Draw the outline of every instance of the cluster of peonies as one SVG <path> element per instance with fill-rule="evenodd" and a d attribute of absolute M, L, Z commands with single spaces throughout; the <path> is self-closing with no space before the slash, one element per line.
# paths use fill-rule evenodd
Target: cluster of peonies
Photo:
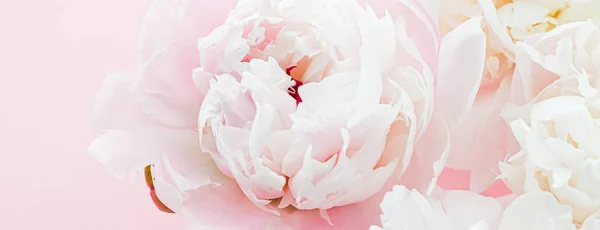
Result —
<path fill-rule="evenodd" d="M 600 230 L 600 26 L 599 0 L 222 0 L 156 0 L 144 20 L 137 70 L 108 76 L 95 104 L 95 121 L 101 133 L 90 146 L 89 152 L 118 176 L 135 175 L 144 170 L 153 201 L 160 210 L 187 217 L 197 230 L 321 229 L 518 230 Z M 445 168 L 469 171 L 471 185 L 465 190 L 444 190 L 438 178 Z M 502 197 L 488 197 L 478 194 L 489 187 L 500 178 L 513 193 Z"/>

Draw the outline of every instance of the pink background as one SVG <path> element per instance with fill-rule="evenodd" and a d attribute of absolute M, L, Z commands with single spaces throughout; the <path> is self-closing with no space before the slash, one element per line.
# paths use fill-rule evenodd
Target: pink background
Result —
<path fill-rule="evenodd" d="M 0 153 L 4 157 L 0 162 L 0 229 L 13 230 L 51 229 L 72 230 L 174 230 L 185 229 L 187 224 L 178 217 L 160 212 L 154 207 L 143 181 L 139 180 L 133 185 L 129 180 L 115 178 L 86 154 L 86 147 L 92 139 L 90 116 L 93 100 L 106 74 L 135 67 L 137 38 L 142 17 L 151 0 L 0 0 Z M 453 173 L 444 176 L 448 188 L 464 188 L 464 175 Z"/>
<path fill-rule="evenodd" d="M 178 217 L 162 213 L 155 209 L 143 181 L 132 184 L 128 179 L 118 179 L 109 174 L 102 166 L 86 155 L 86 148 L 92 137 L 90 119 L 92 102 L 106 73 L 135 67 L 136 42 L 142 16 L 149 6 L 150 0 L 0 0 L 0 154 L 4 157 L 0 161 L 0 229 L 9 230 L 59 229 L 64 230 L 172 230 L 185 229 L 187 224 Z"/>

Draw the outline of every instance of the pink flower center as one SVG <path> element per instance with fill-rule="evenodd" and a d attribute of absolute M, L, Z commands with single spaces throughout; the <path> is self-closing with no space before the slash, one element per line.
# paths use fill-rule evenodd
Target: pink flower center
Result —
<path fill-rule="evenodd" d="M 300 81 L 296 79 L 292 78 L 292 79 L 295 83 L 295 85 L 289 88 L 288 89 L 288 94 L 296 100 L 296 105 L 303 101 L 302 100 L 299 94 L 298 89 L 303 83 Z M 286 71 L 287 75 L 291 76 L 291 74 L 292 70 L 296 68 L 298 66 L 292 66 L 287 68 L 286 67 Z"/>

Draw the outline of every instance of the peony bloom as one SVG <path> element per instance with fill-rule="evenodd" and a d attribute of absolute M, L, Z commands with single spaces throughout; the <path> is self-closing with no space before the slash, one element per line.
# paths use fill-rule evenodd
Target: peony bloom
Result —
<path fill-rule="evenodd" d="M 551 31 L 560 26 L 572 22 L 579 22 L 591 19 L 598 22 L 600 15 L 596 9 L 600 7 L 599 1 L 537 0 L 442 0 L 441 4 L 445 10 L 440 12 L 440 25 L 443 34 L 449 32 L 468 19 L 483 16 L 483 27 L 487 40 L 483 64 L 477 63 L 476 67 L 483 65 L 483 72 L 478 92 L 473 104 L 472 108 L 461 123 L 453 126 L 450 156 L 447 163 L 447 167 L 471 171 L 471 189 L 478 191 L 486 189 L 493 183 L 498 171 L 496 162 L 503 159 L 510 153 L 518 150 L 518 145 L 510 133 L 510 129 L 499 114 L 507 101 L 518 104 L 525 103 L 518 98 L 511 97 L 511 92 L 518 91 L 520 86 L 515 86 L 513 78 L 516 68 L 521 68 L 516 63 L 520 62 L 517 57 L 519 50 L 517 43 L 537 38 L 540 33 Z"/>
<path fill-rule="evenodd" d="M 408 229 L 431 230 L 489 230 L 496 229 L 503 207 L 496 199 L 479 195 L 468 191 L 446 191 L 442 199 L 438 200 L 424 197 L 422 194 L 415 190 L 409 190 L 402 186 L 395 186 L 392 191 L 388 192 L 380 205 L 383 213 L 381 216 L 382 227 L 372 226 L 369 230 L 387 230 Z"/>
<path fill-rule="evenodd" d="M 488 41 L 486 67 L 486 73 L 490 75 L 487 80 L 510 77 L 515 61 L 515 42 L 524 41 L 526 37 L 550 31 L 557 27 L 568 23 L 585 21 L 591 19 L 600 24 L 600 14 L 596 9 L 600 7 L 600 2 L 593 0 L 442 0 L 442 5 L 448 10 L 440 11 L 440 23 L 444 34 L 470 18 L 485 16 L 485 30 L 488 36 Z"/>
<path fill-rule="evenodd" d="M 323 217 L 327 219 L 326 209 L 360 202 L 376 194 L 396 172 L 402 173 L 406 170 L 417 138 L 423 135 L 432 116 L 433 104 L 433 77 L 431 55 L 423 57 L 415 44 L 411 44 L 405 28 L 387 12 L 380 17 L 369 7 L 363 7 L 356 1 L 320 1 L 271 3 L 267 1 L 242 1 L 231 13 L 224 25 L 218 27 L 199 41 L 200 67 L 194 71 L 194 79 L 199 89 L 208 91 L 199 111 L 200 148 L 203 152 L 210 153 L 220 171 L 226 176 L 235 180 L 248 199 L 261 208 L 278 215 L 283 208 L 290 207 L 301 210 L 320 210 Z M 435 43 L 437 38 L 430 33 L 429 41 Z M 434 30 L 433 25 L 423 24 Z"/>
<path fill-rule="evenodd" d="M 145 19 L 140 48 L 140 65 L 138 71 L 109 76 L 99 94 L 95 110 L 97 123 L 103 132 L 90 146 L 90 153 L 118 176 L 146 169 L 153 200 L 161 210 L 177 213 L 191 220 L 201 229 L 364 229 L 378 221 L 378 205 L 385 192 L 398 183 L 430 193 L 443 167 L 448 151 L 447 121 L 451 116 L 464 114 L 472 102 L 480 75 L 466 67 L 480 59 L 485 41 L 479 19 L 470 20 L 440 42 L 435 21 L 435 2 L 422 1 L 354 0 L 262 0 L 220 1 L 217 8 L 206 1 L 155 1 Z M 460 76 L 461 84 L 454 84 Z"/>
<path fill-rule="evenodd" d="M 591 226 L 597 223 L 597 214 L 600 210 L 600 153 L 600 129 L 598 124 L 600 107 L 600 90 L 598 82 L 600 61 L 600 29 L 592 21 L 567 24 L 517 45 L 518 74 L 515 82 L 520 88 L 515 91 L 515 97 L 527 103 L 521 106 L 508 106 L 503 113 L 511 125 L 513 133 L 519 142 L 521 150 L 500 164 L 502 175 L 511 189 L 517 193 L 536 191 L 546 191 L 555 196 L 559 203 L 567 205 L 572 209 L 572 222 L 579 227 L 583 225 Z"/>

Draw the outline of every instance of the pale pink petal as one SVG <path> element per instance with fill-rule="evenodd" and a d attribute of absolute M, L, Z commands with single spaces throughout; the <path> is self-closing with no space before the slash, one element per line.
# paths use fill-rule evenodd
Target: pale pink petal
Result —
<path fill-rule="evenodd" d="M 451 151 L 447 166 L 454 169 L 465 170 L 471 170 L 470 190 L 480 192 L 485 190 L 494 183 L 499 172 L 498 167 L 498 162 L 503 160 L 506 156 L 514 152 L 518 149 L 518 145 L 514 139 L 506 122 L 500 115 L 501 111 L 508 99 L 510 89 L 508 84 L 502 84 L 494 94 L 478 96 L 471 109 L 461 124 L 454 129 L 451 138 Z"/>
<path fill-rule="evenodd" d="M 414 153 L 407 171 L 402 176 L 399 183 L 410 188 L 414 188 L 425 194 L 430 194 L 433 190 L 437 182 L 437 178 L 441 173 L 445 166 L 450 148 L 450 132 L 444 119 L 436 115 L 435 114 L 426 132 L 420 139 L 415 147 Z M 438 143 L 434 145 L 430 143 Z"/>
<path fill-rule="evenodd" d="M 111 130 L 99 136 L 92 142 L 88 148 L 88 153 L 99 162 L 105 165 L 111 173 L 119 177 L 130 176 L 134 173 L 140 172 L 150 161 L 146 155 L 148 149 L 143 146 L 135 145 L 140 143 L 132 134 L 122 130 Z"/>
<path fill-rule="evenodd" d="M 497 174 L 497 164 L 509 151 L 505 148 L 506 140 L 505 136 L 509 136 L 504 120 L 498 115 L 506 99 L 506 86 L 500 87 L 496 94 L 486 95 L 481 95 L 476 99 L 483 75 L 486 51 L 486 39 L 481 27 L 481 18 L 475 17 L 460 25 L 444 37 L 440 51 L 439 73 L 436 85 L 436 110 L 441 113 L 448 122 L 452 132 L 449 157 L 447 167 L 456 169 L 471 170 L 471 189 L 482 191 L 492 184 Z"/>
<path fill-rule="evenodd" d="M 429 0 L 360 0 L 361 3 L 365 3 L 372 7 L 379 16 L 383 16 L 385 12 L 393 16 L 393 21 L 400 17 L 405 27 L 405 32 L 421 54 L 426 64 L 432 68 L 433 73 L 437 73 L 437 55 L 440 43 L 439 36 L 436 23 L 437 13 L 433 13 L 430 7 L 435 5 L 435 1 Z M 402 56 L 407 54 L 398 54 Z"/>
<path fill-rule="evenodd" d="M 477 0 L 480 6 L 485 20 L 491 31 L 491 35 L 495 41 L 500 43 L 501 47 L 503 47 L 503 51 L 506 56 L 510 59 L 514 59 L 513 54 L 515 47 L 515 45 L 506 28 L 504 24 L 500 20 L 495 6 L 492 0 Z"/>
<path fill-rule="evenodd" d="M 455 127 L 461 123 L 471 108 L 473 104 L 479 88 L 483 74 L 486 48 L 486 41 L 485 36 L 481 28 L 481 17 L 471 19 L 460 25 L 444 37 L 440 46 L 438 74 L 435 93 L 436 103 L 435 109 L 444 117 L 451 128 Z"/>
<path fill-rule="evenodd" d="M 133 82 L 138 78 L 139 74 L 134 71 L 129 72 L 119 73 L 109 75 L 104 81 L 101 88 L 96 97 L 93 109 L 94 112 L 93 117 L 95 128 L 100 131 L 108 129 L 121 129 L 134 127 L 145 121 L 139 120 L 135 121 L 137 116 L 139 119 L 139 107 L 133 102 L 131 91 L 129 90 Z"/>
<path fill-rule="evenodd" d="M 197 114 L 203 94 L 194 85 L 191 77 L 192 71 L 200 64 L 196 46 L 198 38 L 207 34 L 217 25 L 223 22 L 234 1 L 219 1 L 219 5 L 210 0 L 194 1 L 176 0 L 174 1 L 155 1 L 145 17 L 140 42 L 140 48 L 139 65 L 140 77 L 132 86 L 134 100 L 139 104 L 141 109 L 147 116 L 164 125 L 183 128 L 195 128 Z"/>
<path fill-rule="evenodd" d="M 523 42 L 517 43 L 516 54 L 516 68 L 515 77 L 513 81 L 521 90 L 513 90 L 513 98 L 520 99 L 513 103 L 523 104 L 525 101 L 530 100 L 543 90 L 547 86 L 562 77 L 567 77 L 571 75 L 577 75 L 579 71 L 583 69 L 592 74 L 597 74 L 598 70 L 594 65 L 589 53 L 583 48 L 587 42 L 588 36 L 598 35 L 600 30 L 593 23 L 589 22 L 578 22 L 566 24 L 555 29 L 549 32 L 529 37 Z"/>
<path fill-rule="evenodd" d="M 267 226 L 266 221 L 272 218 L 277 218 L 274 214 L 261 210 L 246 197 L 235 181 L 222 175 L 219 170 L 215 168 L 210 155 L 190 152 L 179 152 L 180 156 L 186 154 L 188 158 L 171 159 L 165 156 L 159 164 L 155 164 L 155 183 L 157 194 L 161 200 L 172 210 L 192 220 L 199 225 L 204 225 L 216 227 L 220 229 L 258 229 L 262 226 Z M 236 217 L 235 221 L 231 221 L 232 216 Z"/>

